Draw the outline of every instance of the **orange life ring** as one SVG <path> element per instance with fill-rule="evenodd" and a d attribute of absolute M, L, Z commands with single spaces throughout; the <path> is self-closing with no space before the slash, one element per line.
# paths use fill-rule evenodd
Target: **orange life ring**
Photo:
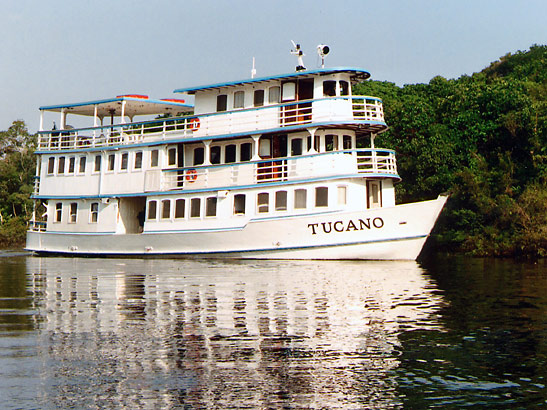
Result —
<path fill-rule="evenodd" d="M 200 128 L 200 122 L 198 117 L 194 117 L 189 120 L 189 124 L 188 126 L 190 130 L 195 131 Z"/>
<path fill-rule="evenodd" d="M 185 177 L 188 182 L 193 183 L 197 178 L 197 172 L 195 169 L 191 169 L 187 171 L 186 170 L 186 175 Z"/>

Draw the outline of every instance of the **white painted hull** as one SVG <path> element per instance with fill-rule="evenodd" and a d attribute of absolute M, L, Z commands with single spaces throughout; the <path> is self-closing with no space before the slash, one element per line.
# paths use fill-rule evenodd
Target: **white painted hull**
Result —
<path fill-rule="evenodd" d="M 65 253 L 77 255 L 165 255 L 208 258 L 297 259 L 334 259 L 399 260 L 413 260 L 417 258 L 447 199 L 442 196 L 435 200 L 355 212 L 335 212 L 310 215 L 250 220 L 246 225 L 236 229 L 212 231 L 172 232 L 132 234 L 98 234 L 27 232 L 27 250 L 43 253 Z"/>

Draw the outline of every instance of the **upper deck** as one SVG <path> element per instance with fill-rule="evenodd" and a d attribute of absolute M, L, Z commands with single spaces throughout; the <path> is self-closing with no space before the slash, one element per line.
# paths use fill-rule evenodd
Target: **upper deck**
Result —
<path fill-rule="evenodd" d="M 152 145 L 170 142 L 209 140 L 318 127 L 347 127 L 358 132 L 377 133 L 388 129 L 384 119 L 382 101 L 375 97 L 352 95 L 351 85 L 370 77 L 367 71 L 345 68 L 315 70 L 176 90 L 174 92 L 195 95 L 194 107 L 177 100 L 151 100 L 134 96 L 120 96 L 114 99 L 95 101 L 84 103 L 40 107 L 42 112 L 38 152 L 103 149 L 109 147 L 139 144 Z M 66 125 L 69 113 L 93 118 L 93 124 L 88 127 L 71 128 Z M 59 129 L 43 130 L 44 114 L 53 112 L 61 115 Z M 145 115 L 156 118 L 143 121 L 135 121 L 135 117 Z M 104 124 L 104 119 L 110 119 L 110 124 Z"/>

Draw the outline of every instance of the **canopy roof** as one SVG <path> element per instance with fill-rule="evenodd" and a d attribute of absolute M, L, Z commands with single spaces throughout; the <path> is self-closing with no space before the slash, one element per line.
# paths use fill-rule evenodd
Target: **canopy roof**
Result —
<path fill-rule="evenodd" d="M 184 100 L 168 99 L 159 100 L 149 99 L 147 96 L 132 94 L 130 95 L 121 95 L 114 98 L 79 103 L 47 106 L 43 106 L 39 109 L 43 111 L 59 112 L 63 111 L 68 114 L 75 114 L 87 116 L 94 116 L 96 111 L 97 117 L 102 118 L 110 116 L 122 116 L 122 102 L 125 102 L 124 115 L 131 118 L 137 115 L 156 115 L 169 113 L 173 114 L 193 111 L 193 106 L 189 104 L 185 104 Z"/>
<path fill-rule="evenodd" d="M 365 80 L 370 77 L 370 73 L 361 69 L 345 67 L 341 67 L 339 68 L 334 68 L 298 71 L 293 73 L 248 79 L 240 81 L 235 81 L 194 87 L 184 88 L 174 90 L 175 93 L 179 93 L 194 94 L 198 91 L 208 90 L 226 87 L 240 86 L 246 84 L 250 84 L 275 80 L 282 80 L 301 79 L 308 78 L 319 75 L 326 75 L 340 73 L 349 73 L 352 83 L 356 83 Z"/>

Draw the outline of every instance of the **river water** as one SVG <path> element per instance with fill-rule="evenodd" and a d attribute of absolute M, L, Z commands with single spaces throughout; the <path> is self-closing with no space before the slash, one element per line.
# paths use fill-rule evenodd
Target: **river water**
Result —
<path fill-rule="evenodd" d="M 23 409 L 250 408 L 254 409 L 305 408 L 383 409 L 390 408 L 546 408 L 547 402 L 547 263 L 517 263 L 513 261 L 434 256 L 419 262 L 215 261 L 171 259 L 110 259 L 38 257 L 6 252 L 0 254 L 0 408 Z"/>

